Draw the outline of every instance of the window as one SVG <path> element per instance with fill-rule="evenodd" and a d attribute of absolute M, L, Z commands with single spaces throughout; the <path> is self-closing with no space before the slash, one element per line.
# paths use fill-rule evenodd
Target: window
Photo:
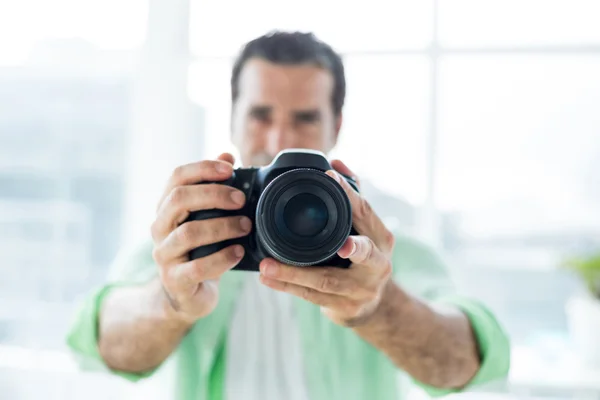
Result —
<path fill-rule="evenodd" d="M 81 39 L 82 51 L 88 50 L 87 43 L 105 50 L 122 50 L 135 48 L 141 44 L 145 35 L 145 20 L 147 16 L 147 0 L 128 0 L 124 1 L 114 0 L 105 1 L 91 0 L 82 1 L 70 0 L 60 0 L 49 2 L 33 0 L 25 0 L 16 2 L 0 2 L 0 65 L 21 65 L 32 56 L 31 51 L 47 51 L 53 43 L 58 44 L 55 40 L 77 38 Z M 60 57 L 60 49 L 56 46 L 52 55 Z"/>
<path fill-rule="evenodd" d="M 473 213 L 473 220 L 465 227 L 473 235 L 523 235 L 600 228 L 600 199 L 596 184 L 599 177 L 595 163 L 600 153 L 600 115 L 597 110 L 600 99 L 600 56 L 561 57 L 556 55 L 507 56 L 453 56 L 443 60 L 440 93 L 440 128 L 439 199 L 440 207 Z"/>
<path fill-rule="evenodd" d="M 571 45 L 577 47 L 585 45 L 598 45 L 600 41 L 600 30 L 596 19 L 600 12 L 600 4 L 594 0 L 529 0 L 525 1 L 513 0 L 500 1 L 492 0 L 439 0 L 439 23 L 440 41 L 444 46 L 457 47 L 466 47 L 473 46 L 485 48 L 500 47 L 546 46 Z"/>
<path fill-rule="evenodd" d="M 0 270 L 0 366 L 3 370 L 0 388 L 3 397 L 19 400 L 39 398 L 56 399 L 76 399 L 68 387 L 78 387 L 65 372 L 65 331 L 80 297 L 105 280 L 108 265 L 115 255 L 121 239 L 122 202 L 130 118 L 130 73 L 128 61 L 145 36 L 146 0 L 108 1 L 78 1 L 64 0 L 49 2 L 25 0 L 17 2 L 0 2 Z M 91 378 L 88 387 L 100 398 L 121 398 L 114 383 Z"/>
<path fill-rule="evenodd" d="M 339 144 L 334 155 L 345 161 L 363 180 L 371 182 L 382 190 L 406 200 L 413 205 L 421 204 L 425 198 L 426 187 L 425 166 L 425 140 L 428 124 L 430 96 L 429 83 L 430 69 L 429 60 L 422 56 L 345 56 L 347 87 L 347 101 L 344 111 L 344 121 Z M 368 147 L 372 151 L 365 152 Z M 382 146 L 385 142 L 390 145 Z"/>
<path fill-rule="evenodd" d="M 192 52 L 201 57 L 229 57 L 237 53 L 243 43 L 268 31 L 276 29 L 312 31 L 341 52 L 363 51 L 367 52 L 422 48 L 428 45 L 432 37 L 431 10 L 433 4 L 431 0 L 376 0 L 369 2 L 368 7 L 360 2 L 307 0 L 300 3 L 293 3 L 271 0 L 244 1 L 240 0 L 207 1 L 196 0 L 192 2 L 191 17 L 191 44 Z"/>

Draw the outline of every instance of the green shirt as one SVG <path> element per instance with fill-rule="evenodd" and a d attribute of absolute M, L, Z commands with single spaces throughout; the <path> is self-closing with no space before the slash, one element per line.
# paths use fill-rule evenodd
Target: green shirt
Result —
<path fill-rule="evenodd" d="M 172 398 L 178 400 L 224 400 L 226 333 L 244 271 L 230 271 L 221 278 L 219 303 L 213 313 L 197 322 L 165 364 L 146 374 L 132 374 L 109 370 L 103 362 L 97 347 L 97 322 L 99 309 L 105 295 L 117 286 L 139 284 L 155 277 L 158 272 L 151 255 L 152 244 L 148 242 L 120 254 L 112 267 L 110 283 L 94 291 L 82 304 L 74 319 L 67 341 L 69 346 L 76 354 L 82 368 L 90 370 L 105 370 L 131 381 L 137 381 L 151 375 L 165 373 L 164 369 L 173 367 L 176 381 Z M 306 380 L 311 400 L 360 400 L 369 399 L 388 400 L 404 398 L 403 391 L 398 390 L 399 371 L 384 354 L 363 340 L 350 329 L 336 325 L 323 316 L 319 307 L 295 297 L 294 310 L 299 325 Z M 477 339 L 481 356 L 481 368 L 464 390 L 507 377 L 510 361 L 510 349 L 508 337 L 491 312 L 480 302 L 460 296 L 456 293 L 447 269 L 439 256 L 421 243 L 404 236 L 398 236 L 393 254 L 394 280 L 406 290 L 431 301 L 454 305 L 462 310 L 470 320 Z M 432 396 L 441 396 L 457 391 L 436 388 L 411 380 Z"/>

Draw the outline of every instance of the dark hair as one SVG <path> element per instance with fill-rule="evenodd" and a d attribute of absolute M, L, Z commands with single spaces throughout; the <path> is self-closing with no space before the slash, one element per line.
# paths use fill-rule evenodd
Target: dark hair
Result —
<path fill-rule="evenodd" d="M 260 58 L 273 63 L 289 65 L 312 64 L 327 69 L 334 76 L 334 86 L 332 96 L 332 105 L 335 115 L 339 115 L 344 104 L 346 88 L 344 69 L 341 57 L 327 44 L 317 39 L 313 33 L 291 32 L 272 31 L 249 42 L 243 47 L 234 64 L 231 79 L 231 86 L 232 104 L 236 101 L 239 95 L 239 79 L 242 68 L 250 58 Z"/>

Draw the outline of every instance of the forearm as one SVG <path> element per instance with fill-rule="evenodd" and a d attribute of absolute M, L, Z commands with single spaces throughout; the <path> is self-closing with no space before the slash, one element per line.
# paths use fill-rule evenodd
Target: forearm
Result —
<path fill-rule="evenodd" d="M 161 364 L 173 351 L 192 325 L 175 316 L 174 312 L 170 309 L 158 280 L 154 280 L 146 285 L 118 288 L 107 295 L 103 302 L 99 319 L 99 335 L 98 344 L 100 353 L 106 364 L 112 369 L 125 372 L 142 373 L 151 370 Z"/>
<path fill-rule="evenodd" d="M 364 323 L 354 328 L 357 334 L 383 352 L 399 367 L 424 384 L 440 388 L 459 388 L 467 384 L 476 373 L 479 367 L 479 356 L 476 341 L 468 318 L 459 310 L 449 307 L 433 306 L 407 294 L 391 281 L 387 286 L 378 309 Z"/>

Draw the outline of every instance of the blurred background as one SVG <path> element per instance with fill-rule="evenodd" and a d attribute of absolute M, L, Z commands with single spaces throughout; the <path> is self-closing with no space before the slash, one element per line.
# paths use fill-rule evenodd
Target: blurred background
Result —
<path fill-rule="evenodd" d="M 593 299 L 594 262 L 586 263 L 586 273 L 576 273 L 560 266 L 566 258 L 600 252 L 600 3 L 596 0 L 372 0 L 368 2 L 243 0 L 0 0 L 0 399 L 50 399 L 167 398 L 108 377 L 78 372 L 66 351 L 64 333 L 79 299 L 105 280 L 108 266 L 120 247 L 147 234 L 158 195 L 174 166 L 233 150 L 229 140 L 229 77 L 234 55 L 243 43 L 272 29 L 312 31 L 343 54 L 347 72 L 348 92 L 341 142 L 334 155 L 345 160 L 366 182 L 365 191 L 388 225 L 425 238 L 447 256 L 461 290 L 485 300 L 497 314 L 513 338 L 513 363 L 508 383 L 484 396 L 600 399 L 600 282 Z"/>

